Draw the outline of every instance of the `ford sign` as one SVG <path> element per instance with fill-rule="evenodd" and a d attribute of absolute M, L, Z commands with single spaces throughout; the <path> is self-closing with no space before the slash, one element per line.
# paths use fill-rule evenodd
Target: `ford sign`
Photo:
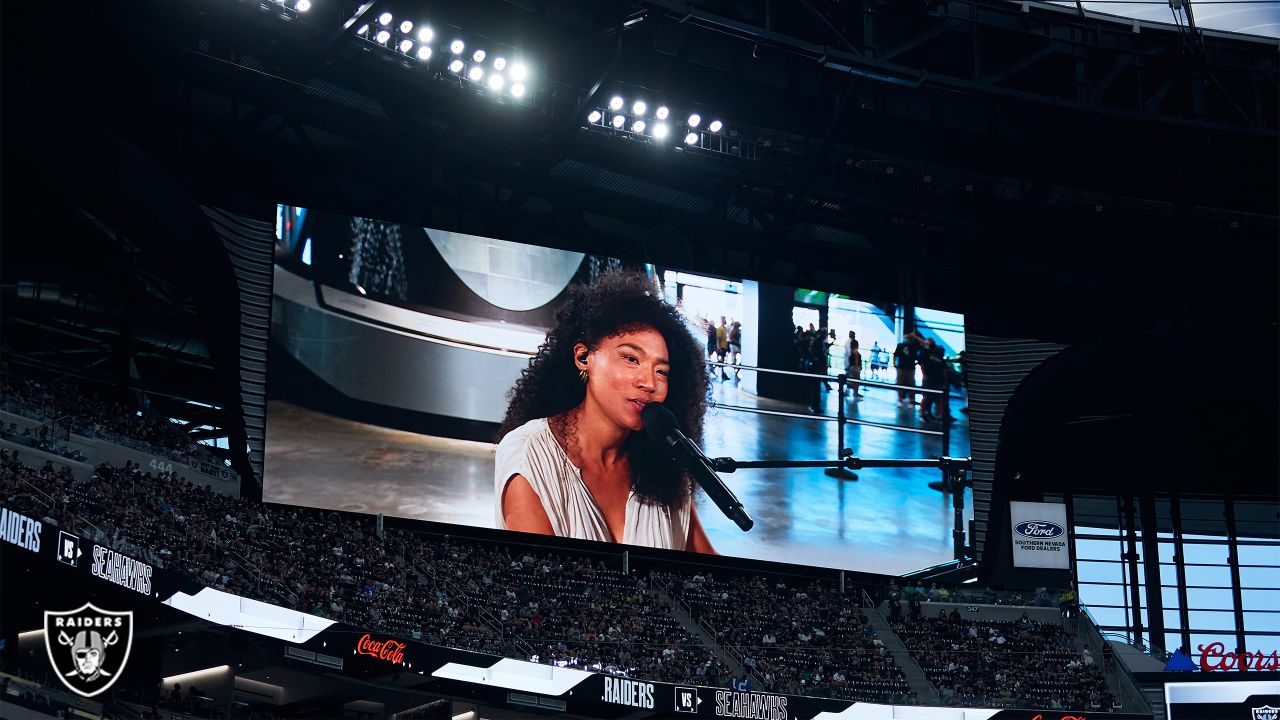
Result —
<path fill-rule="evenodd" d="M 1056 523 L 1045 521 L 1027 521 L 1016 524 L 1015 531 L 1026 538 L 1042 539 L 1055 538 L 1061 536 L 1065 533 L 1065 529 L 1060 525 Z"/>

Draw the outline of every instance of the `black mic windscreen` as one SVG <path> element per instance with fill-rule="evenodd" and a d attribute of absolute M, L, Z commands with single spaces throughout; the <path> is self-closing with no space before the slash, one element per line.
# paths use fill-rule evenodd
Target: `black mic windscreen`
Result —
<path fill-rule="evenodd" d="M 650 402 L 645 405 L 641 412 L 641 419 L 645 430 L 650 437 L 661 444 L 666 445 L 673 433 L 680 431 L 679 423 L 673 413 L 660 402 Z"/>

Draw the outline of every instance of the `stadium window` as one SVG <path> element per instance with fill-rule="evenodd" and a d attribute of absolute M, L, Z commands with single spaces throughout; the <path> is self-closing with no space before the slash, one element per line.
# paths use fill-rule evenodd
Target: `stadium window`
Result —
<path fill-rule="evenodd" d="M 1246 611 L 1269 609 L 1280 609 L 1280 590 L 1274 589 L 1251 589 L 1247 588 L 1241 590 L 1242 600 L 1242 609 Z"/>
<path fill-rule="evenodd" d="M 1122 545 L 1115 539 L 1103 540 L 1087 538 L 1081 538 L 1077 536 L 1075 543 L 1075 552 L 1077 560 L 1096 560 L 1115 561 L 1119 559 L 1123 551 Z"/>
<path fill-rule="evenodd" d="M 1229 587 L 1223 588 L 1215 588 L 1193 587 L 1189 586 L 1187 590 L 1187 598 L 1188 607 L 1192 609 L 1210 609 L 1215 610 L 1232 608 L 1234 603 L 1233 592 Z"/>
<path fill-rule="evenodd" d="M 1081 601 L 1090 607 L 1101 606 L 1107 606 L 1124 607 L 1127 603 L 1128 598 L 1126 590 L 1123 585 L 1111 583 L 1106 584 L 1098 583 L 1085 583 L 1080 583 Z"/>
<path fill-rule="evenodd" d="M 1243 611 L 1244 625 L 1246 632 L 1280 633 L 1280 609 L 1268 611 Z"/>
<path fill-rule="evenodd" d="M 1230 568 L 1219 565 L 1196 565 L 1188 564 L 1185 569 L 1188 587 L 1192 586 L 1207 587 L 1230 587 L 1232 583 Z"/>
<path fill-rule="evenodd" d="M 1280 589 L 1280 567 L 1274 566 L 1242 565 L 1240 569 L 1241 586 L 1247 588 Z"/>
<path fill-rule="evenodd" d="M 1191 608 L 1188 612 L 1189 624 L 1194 631 L 1234 631 L 1236 627 L 1234 613 L 1231 609 L 1219 610 L 1211 610 Z"/>
<path fill-rule="evenodd" d="M 1115 607 L 1089 605 L 1088 609 L 1094 621 L 1102 628 L 1109 628 L 1127 631 L 1129 624 L 1125 606 Z"/>

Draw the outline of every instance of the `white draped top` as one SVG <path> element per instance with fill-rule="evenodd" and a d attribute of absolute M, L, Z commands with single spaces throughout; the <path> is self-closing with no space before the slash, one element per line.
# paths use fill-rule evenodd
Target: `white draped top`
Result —
<path fill-rule="evenodd" d="M 602 512 L 582 479 L 581 472 L 572 462 L 553 434 L 546 419 L 534 419 L 508 433 L 497 446 L 495 470 L 495 522 L 498 529 L 506 529 L 502 508 L 502 500 L 508 481 L 517 474 L 524 477 L 540 500 L 556 536 L 608 542 L 613 541 Z M 623 544 L 683 550 L 689 533 L 691 498 L 673 513 L 660 504 L 641 502 L 632 491 L 628 496 L 622 539 Z"/>

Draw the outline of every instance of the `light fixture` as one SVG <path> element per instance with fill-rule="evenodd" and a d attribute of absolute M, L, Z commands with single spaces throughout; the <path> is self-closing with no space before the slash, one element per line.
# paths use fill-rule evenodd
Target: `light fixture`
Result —
<path fill-rule="evenodd" d="M 456 74 L 461 72 L 464 68 L 464 64 L 461 60 L 455 59 L 448 66 L 450 71 Z"/>
<path fill-rule="evenodd" d="M 357 35 L 362 36 L 368 35 L 369 28 L 369 24 L 363 24 L 357 31 Z"/>
<path fill-rule="evenodd" d="M 589 124 L 598 124 L 602 120 L 603 114 L 598 110 L 593 110 L 588 116 L 588 120 Z M 516 86 L 513 86 L 512 91 L 514 94 Z"/>
<path fill-rule="evenodd" d="M 633 105 L 633 114 L 639 116 L 643 116 L 647 110 L 647 106 L 645 102 L 641 101 L 636 101 Z"/>
<path fill-rule="evenodd" d="M 386 26 L 392 22 L 393 18 L 392 14 L 389 12 L 384 12 L 379 16 L 378 21 L 381 25 Z"/>
<path fill-rule="evenodd" d="M 691 132 L 686 135 L 684 139 L 684 143 L 691 146 L 697 144 L 699 140 L 699 133 Z"/>
<path fill-rule="evenodd" d="M 477 49 L 472 56 L 474 62 L 479 63 L 483 62 L 486 56 L 485 50 L 481 49 Z"/>
<path fill-rule="evenodd" d="M 669 115 L 669 109 L 665 106 L 659 106 L 655 112 L 655 117 L 660 120 L 666 120 Z"/>
<path fill-rule="evenodd" d="M 506 66 L 507 63 L 504 57 L 498 57 L 494 59 L 493 64 L 494 69 L 499 71 L 503 70 Z"/>
<path fill-rule="evenodd" d="M 496 91 L 500 91 L 502 88 L 504 83 L 504 79 L 502 75 L 495 73 L 490 75 L 487 83 L 490 89 Z"/>
<path fill-rule="evenodd" d="M 669 130 L 667 124 L 659 123 L 653 127 L 653 136 L 657 139 L 665 139 Z"/>
<path fill-rule="evenodd" d="M 384 44 L 388 41 L 390 37 L 390 33 L 385 30 L 380 30 L 375 37 L 376 41 L 380 44 Z"/>
<path fill-rule="evenodd" d="M 698 127 L 701 121 L 701 116 L 695 113 L 689 116 L 688 121 L 688 125 L 694 128 Z"/>
<path fill-rule="evenodd" d="M 458 39 L 451 42 L 450 49 L 453 54 L 461 54 L 465 48 L 465 45 L 462 40 Z"/>
<path fill-rule="evenodd" d="M 718 120 L 714 120 L 708 125 L 708 130 L 713 133 L 717 133 L 721 130 L 723 126 L 722 122 Z"/>
<path fill-rule="evenodd" d="M 399 49 L 401 53 L 407 54 L 411 50 L 413 46 L 413 41 L 406 39 L 399 42 Z"/>
<path fill-rule="evenodd" d="M 626 119 L 623 115 L 615 115 L 612 119 L 611 123 L 615 129 L 621 129 L 625 123 Z"/>
<path fill-rule="evenodd" d="M 609 109 L 614 111 L 618 111 L 622 109 L 624 103 L 623 99 L 619 96 L 614 96 L 609 103 Z"/>
<path fill-rule="evenodd" d="M 413 27 L 413 22 L 406 20 L 400 24 L 399 28 L 401 33 L 408 34 L 412 31 Z"/>
<path fill-rule="evenodd" d="M 417 56 L 419 60 L 425 61 L 429 59 L 432 54 L 432 50 L 429 46 L 425 45 L 421 45 L 417 52 Z"/>
<path fill-rule="evenodd" d="M 523 97 L 526 91 L 525 85 L 522 83 L 514 83 L 511 87 L 511 93 L 513 96 L 518 98 Z"/>
<path fill-rule="evenodd" d="M 632 133 L 642 134 L 646 126 L 644 120 L 637 120 L 632 124 L 631 129 Z"/>
<path fill-rule="evenodd" d="M 305 13 L 311 8 L 311 4 L 310 0 L 299 0 L 295 7 L 297 11 Z"/>
<path fill-rule="evenodd" d="M 474 66 L 469 70 L 468 75 L 469 79 L 474 82 L 480 82 L 484 76 L 484 70 L 478 66 Z"/>
<path fill-rule="evenodd" d="M 417 36 L 420 43 L 428 43 L 434 38 L 434 34 L 431 28 L 425 26 L 420 28 Z"/>
<path fill-rule="evenodd" d="M 526 79 L 528 74 L 527 67 L 522 63 L 517 62 L 511 66 L 510 74 L 513 80 L 522 82 Z"/>

